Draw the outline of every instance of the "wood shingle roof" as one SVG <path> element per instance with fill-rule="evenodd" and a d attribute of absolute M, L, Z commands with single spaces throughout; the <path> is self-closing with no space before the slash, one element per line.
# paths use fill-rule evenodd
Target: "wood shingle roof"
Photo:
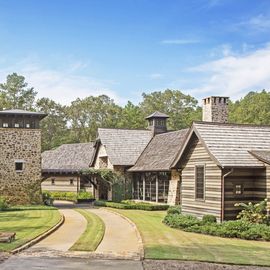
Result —
<path fill-rule="evenodd" d="M 250 152 L 270 150 L 270 126 L 249 125 L 241 124 L 228 124 L 205 122 L 194 122 L 189 137 L 189 139 L 194 132 L 204 145 L 206 149 L 220 167 L 264 167 L 263 163 Z M 188 144 L 188 139 L 179 153 L 173 165 L 173 168 L 177 164 Z"/>
<path fill-rule="evenodd" d="M 65 172 L 78 171 L 82 169 L 88 169 L 94 153 L 93 143 L 88 143 L 64 144 L 54 150 L 46 151 L 42 153 L 42 172 Z"/>
<path fill-rule="evenodd" d="M 133 167 L 128 170 L 130 171 L 166 171 L 170 170 L 170 168 L 175 158 L 185 139 L 189 129 L 184 129 L 182 130 L 174 131 L 161 134 L 155 136 L 150 142 L 142 153 Z"/>
<path fill-rule="evenodd" d="M 110 161 L 113 165 L 133 166 L 140 155 L 147 145 L 151 139 L 152 135 L 151 131 L 147 130 L 125 129 L 98 128 L 98 138 L 104 146 L 106 150 L 108 157 Z"/>

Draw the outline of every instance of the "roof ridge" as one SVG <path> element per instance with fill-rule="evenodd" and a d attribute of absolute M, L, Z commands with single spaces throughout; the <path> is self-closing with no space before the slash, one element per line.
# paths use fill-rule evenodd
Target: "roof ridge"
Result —
<path fill-rule="evenodd" d="M 136 131 L 134 130 L 143 131 L 147 131 L 152 132 L 150 130 L 146 129 L 141 129 L 127 128 L 107 128 L 102 127 L 98 128 L 98 130 L 103 129 L 118 130 L 133 130 Z"/>
<path fill-rule="evenodd" d="M 217 125 L 232 126 L 236 126 L 253 127 L 269 127 L 270 129 L 270 123 L 269 125 L 263 124 L 264 125 L 260 124 L 256 124 L 240 123 L 227 123 L 215 122 L 199 121 L 194 121 L 193 124 L 201 124 L 210 125 L 214 125 L 219 126 Z"/>

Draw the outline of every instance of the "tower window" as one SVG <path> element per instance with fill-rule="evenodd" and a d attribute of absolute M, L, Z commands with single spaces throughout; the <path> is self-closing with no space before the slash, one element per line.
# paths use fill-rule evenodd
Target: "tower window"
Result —
<path fill-rule="evenodd" d="M 19 123 L 15 123 L 14 126 L 15 128 L 19 128 L 20 127 Z"/>
<path fill-rule="evenodd" d="M 3 127 L 6 128 L 8 127 L 8 123 L 3 123 Z"/>
<path fill-rule="evenodd" d="M 26 125 L 26 128 L 30 128 L 30 124 L 28 122 Z"/>
<path fill-rule="evenodd" d="M 16 172 L 22 172 L 24 168 L 24 162 L 22 161 L 16 161 L 15 164 L 15 168 Z"/>

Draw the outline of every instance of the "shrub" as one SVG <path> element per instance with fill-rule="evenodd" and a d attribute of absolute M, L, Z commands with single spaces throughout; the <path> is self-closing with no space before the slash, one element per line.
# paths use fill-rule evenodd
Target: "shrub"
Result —
<path fill-rule="evenodd" d="M 181 214 L 181 206 L 170 206 L 167 211 L 167 214 Z"/>
<path fill-rule="evenodd" d="M 216 223 L 217 221 L 216 217 L 213 215 L 204 215 L 202 219 L 202 222 L 206 224 L 207 223 Z"/>
<path fill-rule="evenodd" d="M 238 214 L 237 218 L 249 222 L 259 224 L 263 223 L 267 223 L 268 219 L 267 214 L 267 198 L 259 203 L 254 204 L 250 202 L 248 204 L 242 203 L 238 203 L 234 205 L 237 207 L 241 207 L 244 209 Z"/>
<path fill-rule="evenodd" d="M 5 197 L 1 196 L 0 197 L 0 211 L 1 211 L 5 210 L 9 208 L 9 206 Z"/>
<path fill-rule="evenodd" d="M 163 222 L 173 228 L 180 228 L 182 229 L 189 228 L 196 225 L 200 225 L 201 223 L 201 221 L 197 218 L 191 215 L 181 215 L 183 214 L 177 215 L 174 214 L 170 214 L 165 217 Z"/>
<path fill-rule="evenodd" d="M 81 200 L 80 199 L 84 200 L 91 199 L 92 199 L 94 198 L 92 194 L 92 193 L 85 191 L 80 191 L 78 194 L 77 199 Z"/>
<path fill-rule="evenodd" d="M 200 233 L 205 234 L 222 237 L 233 238 L 240 238 L 248 240 L 262 240 L 270 241 L 270 226 L 263 224 L 256 224 L 245 221 L 246 220 L 227 221 L 219 224 L 214 222 L 207 222 L 201 221 L 197 218 L 193 216 L 187 215 L 177 214 L 169 214 L 164 218 L 163 222 L 169 226 L 173 228 L 177 228 L 189 232 Z"/>
<path fill-rule="evenodd" d="M 53 204 L 54 199 L 52 198 L 50 192 L 46 191 L 45 191 L 43 192 L 42 193 L 42 199 L 44 204 L 48 206 L 52 206 Z"/>
<path fill-rule="evenodd" d="M 152 203 L 139 202 L 137 203 L 133 201 L 121 201 L 121 203 L 112 202 L 106 201 L 95 201 L 94 204 L 96 206 L 106 207 L 110 207 L 120 209 L 133 209 L 149 211 L 166 210 L 167 210 L 169 206 L 168 205 L 150 204 Z"/>

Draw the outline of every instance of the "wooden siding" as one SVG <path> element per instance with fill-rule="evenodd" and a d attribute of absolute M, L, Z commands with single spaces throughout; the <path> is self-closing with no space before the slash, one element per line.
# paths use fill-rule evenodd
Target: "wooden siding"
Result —
<path fill-rule="evenodd" d="M 266 198 L 266 173 L 265 169 L 249 169 L 234 169 L 233 173 L 229 175 L 229 176 L 225 178 L 225 190 L 224 213 L 224 219 L 227 220 L 236 218 L 237 215 L 241 208 L 234 207 L 235 203 L 244 202 L 244 203 L 253 202 L 257 202 L 262 200 Z M 235 185 L 239 184 L 243 186 L 242 194 L 235 194 Z"/>
<path fill-rule="evenodd" d="M 106 147 L 105 149 L 104 145 L 100 144 L 100 146 L 99 146 L 95 161 L 94 166 L 95 169 L 105 168 L 105 167 L 109 169 L 113 169 L 113 166 L 107 154 Z M 107 157 L 107 163 L 105 166 L 103 158 Z"/>
<path fill-rule="evenodd" d="M 182 211 L 186 214 L 192 214 L 197 216 L 201 218 L 204 214 L 211 214 L 216 216 L 219 221 L 221 217 L 221 179 L 222 173 L 220 168 L 215 164 L 202 144 L 194 134 L 190 141 L 190 145 L 187 147 L 187 151 L 184 155 L 182 169 L 182 183 L 181 188 L 182 192 L 181 197 Z M 203 200 L 195 199 L 195 165 L 205 165 L 205 199 Z"/>

